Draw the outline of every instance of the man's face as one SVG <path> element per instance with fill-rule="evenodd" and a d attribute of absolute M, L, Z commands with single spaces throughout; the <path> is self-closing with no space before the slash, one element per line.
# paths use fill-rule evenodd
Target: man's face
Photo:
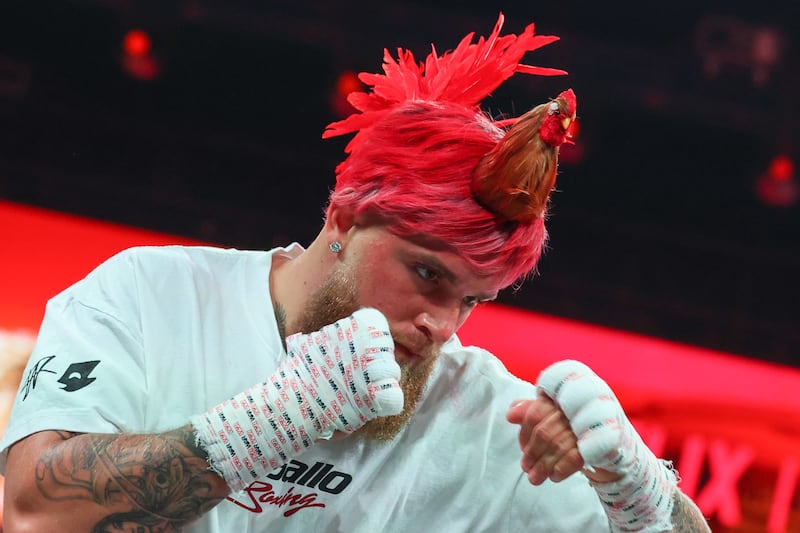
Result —
<path fill-rule="evenodd" d="M 404 411 L 399 415 L 374 419 L 357 432 L 360 436 L 380 440 L 389 440 L 397 434 L 414 411 L 442 346 L 464 322 L 477 304 L 495 298 L 500 288 L 496 281 L 475 275 L 461 258 L 453 252 L 439 250 L 397 237 L 381 227 L 354 228 L 349 231 L 333 270 L 321 288 L 311 296 L 305 312 L 289 330 L 311 332 L 351 314 L 360 307 L 375 307 L 387 317 L 395 344 L 395 357 L 402 370 L 401 384 L 405 397 Z"/>

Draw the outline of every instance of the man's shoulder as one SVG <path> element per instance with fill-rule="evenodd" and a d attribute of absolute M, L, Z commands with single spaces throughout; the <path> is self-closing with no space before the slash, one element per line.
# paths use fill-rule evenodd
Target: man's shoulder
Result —
<path fill-rule="evenodd" d="M 196 260 L 204 258 L 221 258 L 242 256 L 254 253 L 250 251 L 207 245 L 145 245 L 129 247 L 119 252 L 109 259 L 109 261 L 136 261 L 145 263 L 158 262 L 176 262 Z"/>
<path fill-rule="evenodd" d="M 238 264 L 265 259 L 270 252 L 210 246 L 163 245 L 161 246 L 136 246 L 125 249 L 107 260 L 100 268 L 113 270 L 118 269 L 131 269 L 138 272 L 158 272 L 163 275 L 167 275 L 172 271 L 184 273 L 188 270 L 195 271 L 212 271 L 216 269 L 226 269 Z"/>
<path fill-rule="evenodd" d="M 154 291 L 175 292 L 183 284 L 194 281 L 202 283 L 203 278 L 212 281 L 218 278 L 221 272 L 233 270 L 232 264 L 246 262 L 247 257 L 256 257 L 253 252 L 203 246 L 165 245 L 161 246 L 133 246 L 117 252 L 99 264 L 82 279 L 50 300 L 54 303 L 60 301 L 65 302 L 75 299 L 89 303 L 96 301 L 135 299 L 143 293 Z"/>
<path fill-rule="evenodd" d="M 495 354 L 481 347 L 472 345 L 463 345 L 457 336 L 453 336 L 442 348 L 440 360 L 440 372 L 453 378 L 457 377 L 460 381 L 472 383 L 482 382 L 497 388 L 509 388 L 513 389 L 520 388 L 526 390 L 534 386 L 517 377 L 508 370 L 502 360 Z"/>

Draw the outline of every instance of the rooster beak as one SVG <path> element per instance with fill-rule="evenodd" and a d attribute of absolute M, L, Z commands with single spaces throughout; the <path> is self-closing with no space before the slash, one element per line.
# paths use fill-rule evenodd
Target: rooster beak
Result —
<path fill-rule="evenodd" d="M 569 117 L 565 118 L 561 121 L 561 124 L 564 130 L 567 131 L 572 121 L 573 120 Z"/>

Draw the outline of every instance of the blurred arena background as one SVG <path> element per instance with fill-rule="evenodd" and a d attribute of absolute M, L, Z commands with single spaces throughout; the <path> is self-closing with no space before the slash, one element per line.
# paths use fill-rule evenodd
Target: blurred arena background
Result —
<path fill-rule="evenodd" d="M 568 69 L 568 77 L 516 76 L 485 103 L 489 113 L 516 115 L 572 86 L 578 95 L 580 128 L 576 146 L 565 149 L 549 224 L 551 239 L 538 276 L 500 298 L 510 306 L 743 356 L 753 360 L 800 368 L 800 189 L 796 167 L 800 149 L 800 63 L 795 28 L 800 21 L 795 2 L 606 2 L 434 1 L 338 2 L 242 0 L 7 0 L 0 5 L 0 199 L 226 246 L 264 248 L 296 241 L 307 244 L 321 226 L 322 210 L 346 139 L 321 140 L 325 125 L 350 113 L 344 94 L 360 87 L 355 72 L 380 70 L 383 48 L 409 47 L 421 60 L 434 42 L 439 52 L 453 47 L 466 32 L 488 35 L 502 9 L 508 33 L 535 21 L 538 33 L 559 35 L 562 40 L 526 57 L 530 64 Z M 789 504 L 799 525 L 797 493 Z M 763 519 L 754 526 L 729 531 L 763 531 Z M 0 248 L 3 262 L 13 261 L 11 250 Z"/>

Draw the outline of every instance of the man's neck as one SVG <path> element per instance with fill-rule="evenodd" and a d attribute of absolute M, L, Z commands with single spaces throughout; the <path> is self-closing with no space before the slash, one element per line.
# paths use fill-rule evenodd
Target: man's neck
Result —
<path fill-rule="evenodd" d="M 292 257 L 286 254 L 278 252 L 273 255 L 270 276 L 270 292 L 272 304 L 281 334 L 283 338 L 298 332 L 292 330 L 292 324 L 296 324 L 299 315 L 306 305 L 310 294 L 318 290 L 323 283 L 326 273 L 332 264 L 331 255 L 326 246 L 320 246 L 317 239 L 299 255 Z"/>

